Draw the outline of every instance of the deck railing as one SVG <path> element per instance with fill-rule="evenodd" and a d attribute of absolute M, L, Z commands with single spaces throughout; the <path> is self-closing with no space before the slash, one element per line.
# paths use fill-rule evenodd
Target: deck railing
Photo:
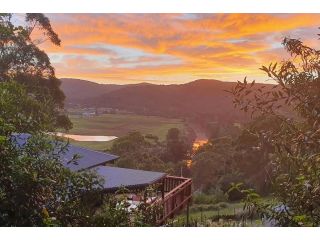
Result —
<path fill-rule="evenodd" d="M 157 225 L 161 225 L 165 223 L 167 219 L 171 218 L 182 210 L 186 206 L 188 205 L 191 200 L 192 194 L 192 180 L 188 178 L 179 177 L 173 176 L 167 176 L 163 181 L 163 194 L 162 198 L 157 199 L 153 204 L 161 204 L 163 211 L 158 217 Z"/>

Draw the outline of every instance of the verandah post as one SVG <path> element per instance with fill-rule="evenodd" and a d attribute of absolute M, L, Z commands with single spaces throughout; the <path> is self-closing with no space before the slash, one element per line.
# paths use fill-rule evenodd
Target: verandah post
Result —
<path fill-rule="evenodd" d="M 187 203 L 187 226 L 189 226 L 189 200 Z"/>

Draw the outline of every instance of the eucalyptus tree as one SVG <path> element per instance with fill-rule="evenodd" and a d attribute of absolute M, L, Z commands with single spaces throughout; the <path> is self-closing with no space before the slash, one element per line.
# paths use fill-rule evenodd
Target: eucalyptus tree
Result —
<path fill-rule="evenodd" d="M 53 131 L 60 127 L 69 128 L 71 124 L 68 118 L 62 114 L 64 95 L 60 88 L 60 82 L 55 76 L 55 72 L 46 53 L 38 48 L 38 44 L 47 40 L 56 45 L 60 45 L 60 40 L 51 27 L 49 19 L 42 14 L 27 14 L 23 26 L 14 26 L 11 14 L 0 14 L 0 226 L 141 226 L 151 224 L 157 214 L 149 203 L 139 206 L 133 213 L 129 213 L 126 199 L 119 200 L 114 194 L 106 196 L 102 187 L 103 181 L 94 171 L 73 172 L 61 164 L 61 154 L 68 151 L 68 144 L 47 134 L 48 131 Z M 30 137 L 21 143 L 18 133 L 30 133 Z M 34 30 L 43 34 L 43 38 L 35 40 L 31 37 Z M 73 157 L 72 162 L 76 162 L 77 156 Z"/>
<path fill-rule="evenodd" d="M 45 101 L 51 107 L 54 114 L 55 126 L 59 127 L 70 128 L 72 123 L 69 120 L 63 113 L 63 108 L 65 96 L 60 87 L 60 81 L 55 75 L 55 71 L 46 52 L 39 48 L 39 44 L 48 41 L 54 45 L 60 46 L 61 41 L 52 28 L 49 19 L 42 14 L 37 14 L 34 13 L 25 15 L 25 21 L 20 25 L 14 24 L 13 14 L 0 14 L 0 82 L 15 81 L 24 85 L 29 93 L 34 95 L 40 101 Z M 35 39 L 34 36 L 42 36 Z M 50 98 L 50 104 L 48 100 Z"/>
<path fill-rule="evenodd" d="M 37 47 L 39 43 L 31 39 L 32 30 L 37 29 L 55 45 L 60 45 L 60 40 L 57 35 L 52 29 L 48 18 L 41 14 L 27 14 L 25 26 L 14 26 L 11 14 L 0 14 L 0 21 L 0 226 L 85 226 L 91 223 L 96 209 L 94 204 L 101 196 L 100 192 L 102 180 L 93 172 L 83 172 L 79 173 L 71 172 L 62 165 L 59 153 L 67 150 L 67 144 L 61 141 L 56 141 L 44 133 L 54 130 L 59 126 L 70 127 L 68 119 L 60 114 L 63 104 L 64 96 L 59 87 L 59 81 L 55 76 L 54 70 L 46 53 Z M 19 144 L 19 140 L 14 137 L 16 133 L 27 133 L 32 135 L 24 145 Z"/>
<path fill-rule="evenodd" d="M 272 170 L 271 175 L 274 200 L 267 204 L 263 203 L 257 194 L 252 190 L 244 190 L 247 194 L 247 208 L 257 210 L 261 215 L 275 219 L 275 223 L 282 226 L 303 226 L 307 225 L 318 226 L 320 222 L 320 51 L 306 46 L 300 40 L 285 38 L 282 43 L 284 47 L 291 56 L 288 60 L 277 63 L 272 63 L 268 66 L 264 66 L 260 69 L 267 74 L 268 78 L 273 80 L 277 84 L 269 87 L 258 87 L 254 82 L 248 83 L 246 79 L 238 83 L 232 91 L 235 105 L 245 111 L 251 113 L 253 118 L 260 117 L 271 117 L 275 119 L 274 123 L 279 126 L 261 129 L 254 132 L 258 140 L 251 146 L 257 149 L 271 148 L 270 155 Z"/>

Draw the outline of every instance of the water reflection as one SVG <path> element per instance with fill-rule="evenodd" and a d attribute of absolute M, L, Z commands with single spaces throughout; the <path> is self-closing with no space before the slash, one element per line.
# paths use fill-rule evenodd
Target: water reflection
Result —
<path fill-rule="evenodd" d="M 80 135 L 71 134 L 61 133 L 56 133 L 57 136 L 66 137 L 64 138 L 69 138 L 76 141 L 89 141 L 100 142 L 104 142 L 113 140 L 117 138 L 116 136 L 98 136 Z"/>

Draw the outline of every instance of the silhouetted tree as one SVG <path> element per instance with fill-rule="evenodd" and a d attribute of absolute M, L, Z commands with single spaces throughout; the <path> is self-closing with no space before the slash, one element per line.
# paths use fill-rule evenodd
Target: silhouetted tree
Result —
<path fill-rule="evenodd" d="M 75 173 L 65 168 L 62 164 L 59 153 L 67 151 L 67 144 L 53 139 L 45 133 L 48 129 L 52 129 L 51 109 L 28 93 L 23 85 L 13 82 L 0 82 L 0 157 L 1 161 L 0 168 L 0 226 L 49 226 L 53 225 L 62 226 L 80 226 L 87 225 L 95 210 L 94 204 L 101 189 L 100 179 L 94 173 L 88 172 Z M 13 135 L 18 132 L 28 132 L 32 135 L 25 144 L 21 144 L 18 136 Z"/>
<path fill-rule="evenodd" d="M 318 226 L 320 222 L 320 183 L 319 179 L 320 171 L 319 163 L 320 159 L 320 85 L 320 52 L 303 44 L 300 40 L 285 38 L 283 44 L 286 50 L 291 54 L 292 58 L 280 63 L 271 63 L 268 67 L 264 66 L 261 68 L 268 76 L 278 83 L 271 89 L 259 88 L 253 91 L 254 81 L 250 85 L 245 79 L 243 83 L 239 82 L 233 90 L 235 104 L 245 111 L 250 111 L 254 117 L 259 116 L 263 118 L 272 116 L 279 127 L 271 127 L 264 129 L 258 129 L 255 133 L 259 139 L 252 147 L 261 147 L 267 144 L 272 147 L 273 151 L 271 156 L 274 202 L 273 204 L 263 204 L 257 195 L 251 190 L 246 190 L 247 196 L 247 208 L 255 209 L 261 214 L 276 220 L 276 224 L 283 226 Z M 285 113 L 288 109 L 294 112 L 295 116 L 290 117 Z"/>
<path fill-rule="evenodd" d="M 120 156 L 120 159 L 117 160 L 117 166 L 121 167 L 137 169 L 145 170 L 162 171 L 170 171 L 167 165 L 162 161 L 161 157 L 164 150 L 162 146 L 158 141 L 158 139 L 150 136 L 146 137 L 139 132 L 132 132 L 127 135 L 116 139 L 111 148 L 111 152 Z"/>
<path fill-rule="evenodd" d="M 50 62 L 50 60 L 46 53 L 38 48 L 38 45 L 45 41 L 49 40 L 53 44 L 59 46 L 61 41 L 58 36 L 51 27 L 49 19 L 42 14 L 26 14 L 24 25 L 16 26 L 12 23 L 12 14 L 0 14 L 0 82 L 15 81 L 24 85 L 29 93 L 33 94 L 37 100 L 46 102 L 52 109 L 53 115 L 56 127 L 63 127 L 67 129 L 71 127 L 71 123 L 68 118 L 64 115 L 62 110 L 65 97 L 60 88 L 60 80 L 56 78 L 54 69 Z M 37 39 L 32 38 L 34 30 L 38 33 L 42 33 L 43 38 Z"/>
<path fill-rule="evenodd" d="M 119 199 L 112 195 L 105 198 L 102 194 L 102 179 L 93 171 L 72 172 L 62 164 L 61 154 L 68 150 L 68 144 L 46 133 L 57 128 L 63 120 L 63 127 L 68 127 L 68 119 L 60 116 L 60 111 L 63 104 L 63 94 L 59 88 L 59 81 L 55 78 L 53 69 L 46 54 L 38 49 L 35 42 L 30 37 L 32 30 L 38 26 L 54 44 L 59 44 L 60 40 L 52 30 L 48 19 L 41 14 L 27 14 L 25 27 L 14 27 L 11 22 L 11 14 L 0 14 L 0 162 L 0 226 L 131 226 L 152 224 L 155 216 L 153 207 L 147 204 L 138 207 L 131 215 L 128 211 L 128 202 Z M 32 135 L 27 139 L 19 139 L 18 132 L 28 132 Z M 107 210 L 101 209 L 101 203 Z"/>
<path fill-rule="evenodd" d="M 191 147 L 187 144 L 186 140 L 181 134 L 180 130 L 176 128 L 171 128 L 170 130 L 169 128 L 166 138 L 166 144 L 165 161 L 170 161 L 175 163 L 180 162 L 184 160 L 188 157 L 189 150 Z"/>

